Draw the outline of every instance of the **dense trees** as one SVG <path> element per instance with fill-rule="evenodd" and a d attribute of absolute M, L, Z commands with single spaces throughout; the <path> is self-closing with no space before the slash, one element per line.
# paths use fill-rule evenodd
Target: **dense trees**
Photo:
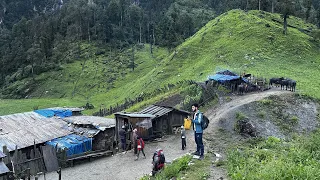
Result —
<path fill-rule="evenodd" d="M 0 86 L 18 78 L 31 77 L 35 74 L 60 66 L 60 64 L 69 62 L 80 54 L 78 42 L 82 41 L 99 44 L 108 44 L 112 47 L 120 49 L 133 46 L 138 43 L 147 43 L 173 48 L 195 33 L 200 28 L 217 15 L 231 9 L 238 8 L 245 10 L 258 9 L 282 14 L 285 22 L 289 15 L 295 15 L 320 26 L 320 2 L 315 0 L 198 0 L 85 0 L 17 0 L 0 0 L 0 61 L 1 65 L 0 80 Z"/>

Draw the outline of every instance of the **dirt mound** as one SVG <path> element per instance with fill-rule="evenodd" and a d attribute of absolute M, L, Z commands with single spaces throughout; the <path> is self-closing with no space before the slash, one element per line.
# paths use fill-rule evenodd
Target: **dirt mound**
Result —
<path fill-rule="evenodd" d="M 222 159 L 226 159 L 226 151 L 229 145 L 235 145 L 248 138 L 254 136 L 264 137 L 273 136 L 286 139 L 291 137 L 292 134 L 297 133 L 307 133 L 312 131 L 318 127 L 320 122 L 319 103 L 312 100 L 300 97 L 289 91 L 281 91 L 278 87 L 267 91 L 239 96 L 235 96 L 221 97 L 221 99 L 226 99 L 229 101 L 219 101 L 223 102 L 217 107 L 208 110 L 205 114 L 210 120 L 210 124 L 208 128 L 204 133 L 204 138 L 206 150 L 222 155 Z M 221 177 L 228 180 L 226 169 L 213 166 L 210 173 L 210 179 L 217 179 Z M 239 134 L 242 128 L 243 134 Z"/>
<path fill-rule="evenodd" d="M 220 118 L 219 123 L 219 127 L 224 129 L 234 134 L 241 132 L 237 128 L 237 123 L 246 119 L 256 128 L 257 136 L 264 137 L 273 136 L 285 139 L 290 137 L 293 133 L 306 133 L 310 132 L 314 130 L 319 126 L 318 111 L 319 106 L 316 102 L 299 97 L 293 94 L 284 94 L 280 96 L 276 95 L 272 95 L 267 98 L 261 100 L 248 103 L 238 107 L 229 112 L 225 117 Z"/>

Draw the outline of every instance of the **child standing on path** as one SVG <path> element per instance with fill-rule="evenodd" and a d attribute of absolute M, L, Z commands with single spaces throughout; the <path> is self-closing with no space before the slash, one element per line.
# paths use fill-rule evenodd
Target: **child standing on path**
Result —
<path fill-rule="evenodd" d="M 140 152 L 141 151 L 144 156 L 144 160 L 146 157 L 144 152 L 144 148 L 145 144 L 143 140 L 143 139 L 138 137 L 137 142 L 137 149 L 138 151 L 137 156 L 135 160 L 138 160 Z"/>
<path fill-rule="evenodd" d="M 186 132 L 184 126 L 181 126 L 181 135 L 182 145 L 182 149 L 183 151 L 186 147 Z"/>

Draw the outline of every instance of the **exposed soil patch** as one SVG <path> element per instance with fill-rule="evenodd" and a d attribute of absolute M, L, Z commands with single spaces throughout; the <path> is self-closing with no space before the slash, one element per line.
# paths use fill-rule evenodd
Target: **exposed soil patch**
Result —
<path fill-rule="evenodd" d="M 178 104 L 183 100 L 183 98 L 180 94 L 176 94 L 163 100 L 157 103 L 156 104 L 156 105 L 163 106 L 167 106 L 174 107 Z"/>

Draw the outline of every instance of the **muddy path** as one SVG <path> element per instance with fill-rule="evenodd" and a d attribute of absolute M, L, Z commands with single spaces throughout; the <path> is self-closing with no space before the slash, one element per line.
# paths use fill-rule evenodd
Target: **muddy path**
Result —
<path fill-rule="evenodd" d="M 151 159 L 154 151 L 159 148 L 161 148 L 165 151 L 166 161 L 170 162 L 188 153 L 193 152 L 196 148 L 194 140 L 194 136 L 192 130 L 188 130 L 187 133 L 187 150 L 181 150 L 181 140 L 179 134 L 162 138 L 162 142 L 147 143 L 145 148 L 146 158 L 145 160 L 141 154 L 138 161 L 134 161 L 134 156 L 132 151 L 128 151 L 126 154 L 120 153 L 110 157 L 100 158 L 90 162 L 86 162 L 79 164 L 77 164 L 73 167 L 62 169 L 62 179 L 66 180 L 129 180 L 138 179 L 145 175 L 150 173 L 152 168 Z M 273 89 L 267 91 L 239 96 L 233 96 L 229 102 L 222 104 L 218 107 L 210 109 L 205 113 L 210 120 L 210 126 L 205 130 L 204 137 L 205 150 L 224 155 L 223 148 L 224 144 L 220 143 L 220 137 L 216 134 L 218 126 L 217 126 L 219 119 L 224 117 L 231 110 L 248 103 L 260 100 L 271 95 L 279 95 L 283 93 L 291 93 L 288 91 L 281 91 L 278 89 Z M 216 179 L 220 178 L 227 179 L 226 172 L 224 169 L 212 166 L 210 174 L 212 176 L 208 179 Z M 57 180 L 59 175 L 55 172 L 47 173 L 45 180 Z M 215 158 L 213 153 L 212 156 L 213 162 Z M 38 179 L 43 180 L 43 175 Z"/>

